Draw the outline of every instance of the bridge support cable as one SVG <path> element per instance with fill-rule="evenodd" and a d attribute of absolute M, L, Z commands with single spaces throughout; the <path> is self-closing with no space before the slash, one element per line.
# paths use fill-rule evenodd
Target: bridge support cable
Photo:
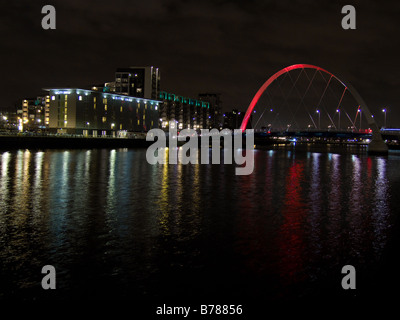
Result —
<path fill-rule="evenodd" d="M 337 110 L 340 105 L 341 102 L 347 89 L 347 87 L 345 84 L 335 77 L 336 80 L 341 83 L 344 87 L 345 88 L 338 104 L 338 105 L 335 110 Z M 338 96 L 332 89 L 330 85 L 329 87 L 329 82 L 330 82 L 333 75 L 331 75 L 331 76 L 328 83 L 328 87 L 331 93 L 336 97 L 338 97 Z M 328 116 L 330 119 L 334 127 L 336 128 L 336 125 L 333 120 L 330 116 L 328 112 L 327 111 Z M 326 83 L 327 81 L 325 78 L 325 77 L 322 72 L 319 71 L 319 72 L 321 76 L 324 80 Z M 333 111 L 334 113 L 335 116 L 335 111 Z"/>
<path fill-rule="evenodd" d="M 329 80 L 326 85 L 322 95 L 318 104 L 318 109 L 324 96 L 328 87 L 329 87 L 330 83 L 332 79 L 333 75 L 331 73 Z M 334 127 L 335 127 L 334 121 L 332 119 L 326 107 L 324 105 L 324 110 L 327 114 L 329 119 Z M 326 82 L 325 78 L 319 70 L 319 72 L 325 81 Z"/>
<path fill-rule="evenodd" d="M 340 129 L 340 112 L 342 112 L 341 107 L 340 107 L 345 93 L 347 89 L 347 87 L 345 87 L 342 94 L 338 104 L 336 108 L 336 110 L 340 110 L 338 111 L 339 113 L 339 124 L 337 128 L 335 124 L 335 126 L 339 131 Z"/>
<path fill-rule="evenodd" d="M 283 125 L 279 119 L 279 113 L 277 112 L 275 112 L 275 116 L 272 121 L 271 124 L 270 131 L 271 129 L 274 125 L 276 121 L 282 126 L 283 126 Z M 275 105 L 274 105 L 272 97 L 271 98 L 270 94 L 268 90 L 266 90 L 267 94 L 267 96 L 269 99 L 271 103 L 272 109 L 275 110 Z"/>
<path fill-rule="evenodd" d="M 276 113 L 276 114 L 272 122 L 271 123 L 271 128 L 277 119 L 278 119 L 278 123 L 283 127 L 284 126 L 278 118 L 279 117 L 279 113 Z M 270 92 L 267 90 L 266 89 L 268 99 L 269 99 L 271 105 L 275 108 L 274 100 L 271 96 Z M 281 93 L 283 93 L 283 91 L 281 87 L 278 79 L 273 80 L 277 83 Z M 281 82 L 283 83 L 288 75 L 288 73 L 285 73 L 282 78 Z M 283 105 L 286 103 L 286 99 L 285 98 Z M 286 96 L 283 97 L 286 98 Z M 254 127 L 255 129 L 255 126 Z"/>
<path fill-rule="evenodd" d="M 293 114 L 293 111 L 292 114 L 292 119 L 291 117 L 290 122 L 295 121 L 297 124 L 297 121 L 295 120 L 295 116 L 297 113 L 300 107 L 304 100 L 305 96 L 306 95 L 311 83 L 309 84 L 305 93 L 302 97 L 301 94 L 297 88 L 298 87 L 295 87 L 296 84 L 298 79 L 297 78 L 295 85 L 294 83 L 294 86 L 295 88 L 298 94 L 299 94 L 301 98 L 300 102 L 297 106 Z M 299 78 L 302 72 L 307 73 L 303 70 L 305 69 L 303 67 L 300 73 L 298 78 Z M 292 77 L 291 77 L 289 73 L 289 75 L 291 79 L 293 84 L 293 82 Z M 301 126 L 299 126 L 299 129 L 301 129 Z M 314 80 L 314 75 L 313 78 Z M 307 108 L 306 109 L 307 111 Z"/>
<path fill-rule="evenodd" d="M 311 119 L 312 122 L 315 128 L 317 127 L 315 122 L 307 107 L 304 102 L 304 99 L 312 85 L 313 82 L 318 71 L 318 70 L 315 71 L 311 79 L 308 77 L 307 72 L 306 73 L 303 67 L 302 70 L 304 70 L 304 73 L 309 81 L 309 83 L 303 95 L 301 95 L 301 94 L 297 88 L 296 86 L 296 90 L 299 95 L 300 95 L 301 99 L 296 109 L 296 113 L 301 104 L 303 104 L 304 108 Z"/>
<path fill-rule="evenodd" d="M 299 79 L 304 70 L 303 68 L 297 77 L 295 82 L 293 82 L 293 79 L 288 71 L 286 74 L 288 74 L 292 84 L 292 86 L 290 89 L 288 94 L 285 94 L 278 80 L 277 82 L 281 92 L 284 97 L 284 102 L 282 106 L 284 108 L 287 103 L 288 98 L 295 87 L 297 82 Z M 290 107 L 288 105 L 288 109 L 292 115 L 292 120 L 294 117 L 293 113 Z M 297 125 L 298 125 L 297 121 L 295 121 Z M 284 80 L 286 78 L 285 76 Z"/>
<path fill-rule="evenodd" d="M 362 116 L 360 110 L 361 112 L 361 106 L 359 105 L 356 112 L 354 123 L 355 124 L 357 121 L 358 116 L 360 116 L 360 126 L 359 130 L 361 130 L 361 118 Z M 355 127 L 356 128 L 357 128 L 356 125 L 354 125 Z"/>
<path fill-rule="evenodd" d="M 258 123 L 262 118 L 267 109 L 268 108 L 265 108 L 261 115 L 258 119 L 254 126 L 254 128 L 256 128 Z"/>
<path fill-rule="evenodd" d="M 345 113 L 351 123 L 354 128 L 356 128 L 355 123 L 350 117 L 346 111 L 345 112 Z"/>
<path fill-rule="evenodd" d="M 310 117 L 312 122 L 314 126 L 314 128 L 317 128 L 317 126 L 313 118 L 309 112 L 308 113 L 309 117 Z"/>
<path fill-rule="evenodd" d="M 269 106 L 265 108 L 262 114 L 259 118 L 254 126 L 255 129 L 257 125 L 260 120 L 263 121 L 264 115 L 268 109 L 270 109 L 274 110 L 275 106 L 273 99 L 270 94 L 269 90 L 266 90 L 266 95 L 269 102 Z M 273 126 L 279 115 L 280 114 L 275 112 L 275 116 L 274 117 L 270 123 L 271 125 L 269 129 L 271 129 Z M 269 117 L 265 117 L 266 118 L 265 121 Z M 269 112 L 266 113 L 269 114 Z"/>
<path fill-rule="evenodd" d="M 332 124 L 336 127 L 333 120 L 332 119 L 327 111 L 327 109 L 322 99 L 324 97 L 326 89 L 326 86 L 323 94 L 317 107 L 318 110 L 319 108 L 321 103 L 321 101 L 324 106 L 324 109 L 327 113 L 330 120 Z M 324 81 L 326 82 L 326 80 L 321 71 L 322 70 L 316 69 L 314 76 L 315 76 L 316 73 L 319 73 Z M 318 94 L 318 93 L 317 89 L 313 86 L 312 87 L 313 89 L 316 94 Z M 332 91 L 331 87 L 329 85 L 330 79 L 327 85 L 328 88 Z M 311 114 L 310 116 L 313 121 L 314 125 L 315 125 L 314 119 Z M 310 79 L 307 74 L 306 72 L 305 74 L 309 81 Z M 346 87 L 340 80 L 339 82 Z M 331 75 L 331 78 L 335 76 Z"/>

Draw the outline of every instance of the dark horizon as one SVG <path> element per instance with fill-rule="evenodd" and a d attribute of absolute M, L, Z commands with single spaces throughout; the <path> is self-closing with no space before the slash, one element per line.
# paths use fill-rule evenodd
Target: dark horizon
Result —
<path fill-rule="evenodd" d="M 383 3 L 371 1 L 356 4 L 357 30 L 344 30 L 341 26 L 342 15 L 341 8 L 348 2 L 278 1 L 204 1 L 200 3 L 192 1 L 166 1 L 128 2 L 120 0 L 109 2 L 89 1 L 84 3 L 73 1 L 54 1 L 50 4 L 56 8 L 57 19 L 56 30 L 42 30 L 41 25 L 41 9 L 45 2 L 32 3 L 23 1 L 8 4 L 1 12 L 3 26 L 1 55 L 3 80 L 3 90 L 2 109 L 10 107 L 24 98 L 43 94 L 42 87 L 84 87 L 113 80 L 116 68 L 137 65 L 152 65 L 161 69 L 161 89 L 194 98 L 200 92 L 217 92 L 222 94 L 223 110 L 233 109 L 246 110 L 254 94 L 267 78 L 285 66 L 300 63 L 317 65 L 339 76 L 353 85 L 365 100 L 372 113 L 377 112 L 383 107 L 389 109 L 391 123 L 400 127 L 400 113 L 396 108 L 400 101 L 396 91 L 400 83 L 396 73 L 399 69 L 397 61 L 400 46 L 398 38 L 400 5 L 393 1 Z"/>

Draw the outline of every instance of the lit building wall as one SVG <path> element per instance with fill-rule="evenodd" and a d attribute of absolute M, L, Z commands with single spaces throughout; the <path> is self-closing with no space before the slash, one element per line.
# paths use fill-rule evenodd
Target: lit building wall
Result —
<path fill-rule="evenodd" d="M 97 91 L 80 89 L 72 88 L 74 89 L 48 89 L 50 98 L 49 128 L 60 132 L 64 132 L 89 135 L 112 135 L 119 134 L 123 131 L 128 132 L 146 132 L 150 129 L 158 127 L 158 105 L 159 101 Z"/>
<path fill-rule="evenodd" d="M 34 98 L 29 98 L 22 100 L 21 108 L 19 114 L 20 119 L 23 126 L 23 130 L 36 131 L 42 129 L 47 129 L 49 122 L 49 96 L 39 96 Z"/>
<path fill-rule="evenodd" d="M 175 121 L 178 129 L 208 129 L 211 127 L 210 108 L 210 102 L 185 97 L 162 91 L 159 94 L 158 99 L 162 101 L 160 108 L 160 116 L 161 128 L 168 131 L 168 125 L 171 121 Z"/>
<path fill-rule="evenodd" d="M 159 69 L 151 66 L 149 67 L 139 67 L 119 68 L 116 70 L 114 87 L 115 93 L 148 99 L 156 99 L 159 91 L 160 85 L 160 74 Z"/>

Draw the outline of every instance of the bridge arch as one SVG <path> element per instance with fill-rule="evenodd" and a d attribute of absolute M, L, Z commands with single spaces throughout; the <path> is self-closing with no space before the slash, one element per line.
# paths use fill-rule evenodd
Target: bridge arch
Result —
<path fill-rule="evenodd" d="M 273 82 L 282 75 L 296 69 L 314 69 L 325 73 L 333 77 L 343 85 L 352 95 L 356 100 L 360 107 L 362 111 L 362 113 L 365 117 L 369 126 L 372 131 L 372 140 L 368 147 L 368 151 L 380 153 L 386 153 L 388 149 L 387 145 L 383 142 L 381 134 L 379 129 L 367 105 L 355 88 L 347 82 L 346 83 L 332 73 L 318 66 L 307 64 L 295 64 L 282 69 L 277 72 L 273 75 L 262 85 L 253 98 L 247 110 L 243 120 L 241 124 L 240 128 L 243 132 L 246 128 L 251 114 L 258 101 L 262 95 Z"/>

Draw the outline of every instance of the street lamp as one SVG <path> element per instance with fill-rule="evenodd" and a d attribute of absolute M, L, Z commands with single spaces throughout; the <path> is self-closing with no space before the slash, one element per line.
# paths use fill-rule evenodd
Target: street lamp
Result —
<path fill-rule="evenodd" d="M 381 110 L 383 111 L 381 112 L 384 112 L 384 126 L 386 129 L 386 115 L 387 111 L 386 108 Z"/>
<path fill-rule="evenodd" d="M 320 110 L 318 109 L 317 108 L 316 113 L 318 113 L 319 119 L 318 128 L 321 129 L 320 120 Z"/>
<path fill-rule="evenodd" d="M 338 130 L 340 130 L 340 109 L 337 109 L 336 112 L 337 112 L 339 116 L 338 125 Z"/>

